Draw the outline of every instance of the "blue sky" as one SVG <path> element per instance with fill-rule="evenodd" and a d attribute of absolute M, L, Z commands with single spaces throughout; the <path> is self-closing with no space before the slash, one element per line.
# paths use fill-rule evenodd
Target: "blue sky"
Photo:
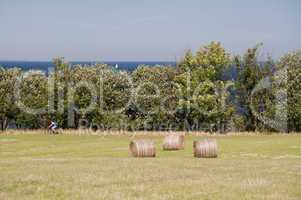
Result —
<path fill-rule="evenodd" d="M 7 0 L 0 0 L 0 60 L 49 60 L 57 56 L 63 56 L 69 60 L 90 60 L 107 61 L 112 60 L 116 61 L 143 60 L 172 60 L 179 59 L 187 49 L 195 50 L 211 41 L 220 41 L 233 54 L 242 54 L 247 48 L 255 46 L 256 43 L 263 42 L 265 47 L 261 50 L 263 55 L 269 54 L 277 59 L 283 53 L 301 48 L 301 2 L 297 0 L 256 0 L 250 1 L 232 0 L 121 0 Z"/>

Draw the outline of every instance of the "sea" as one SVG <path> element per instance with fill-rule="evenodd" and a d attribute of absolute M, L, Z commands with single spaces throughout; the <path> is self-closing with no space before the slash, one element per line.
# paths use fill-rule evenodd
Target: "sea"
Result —
<path fill-rule="evenodd" d="M 156 66 L 157 65 L 166 65 L 174 67 L 176 66 L 176 62 L 168 61 L 120 61 L 116 62 L 112 61 L 103 62 L 91 61 L 73 61 L 75 62 L 70 62 L 71 65 L 92 65 L 98 63 L 103 63 L 120 70 L 132 72 L 133 71 L 140 65 Z M 54 68 L 53 62 L 49 61 L 0 61 L 0 67 L 7 68 L 11 68 L 16 67 L 20 68 L 25 71 L 32 70 L 40 70 L 46 72 Z"/>

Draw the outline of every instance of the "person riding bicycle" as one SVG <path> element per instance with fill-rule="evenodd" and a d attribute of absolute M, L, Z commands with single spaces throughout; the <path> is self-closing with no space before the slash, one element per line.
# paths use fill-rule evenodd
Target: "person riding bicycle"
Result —
<path fill-rule="evenodd" d="M 57 123 L 56 123 L 53 119 L 48 127 L 48 129 L 52 131 L 54 133 L 58 132 L 56 131 L 58 127 Z"/>

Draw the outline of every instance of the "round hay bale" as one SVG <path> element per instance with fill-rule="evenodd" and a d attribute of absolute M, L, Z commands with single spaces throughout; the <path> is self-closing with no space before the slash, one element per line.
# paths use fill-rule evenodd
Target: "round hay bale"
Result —
<path fill-rule="evenodd" d="M 163 141 L 163 150 L 180 150 L 184 149 L 184 135 L 169 135 L 165 137 Z"/>
<path fill-rule="evenodd" d="M 217 143 L 215 139 L 204 139 L 206 140 L 196 141 L 193 142 L 194 156 L 200 158 L 216 158 L 217 156 Z"/>
<path fill-rule="evenodd" d="M 134 157 L 155 157 L 155 155 L 156 155 L 154 142 L 151 140 L 133 140 L 135 141 L 131 141 L 129 147 L 130 154 Z"/>

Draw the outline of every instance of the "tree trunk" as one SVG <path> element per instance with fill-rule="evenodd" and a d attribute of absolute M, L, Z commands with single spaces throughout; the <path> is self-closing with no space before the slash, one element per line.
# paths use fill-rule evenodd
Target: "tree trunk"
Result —
<path fill-rule="evenodd" d="M 6 130 L 8 125 L 7 120 L 7 118 L 6 117 L 2 117 L 0 121 L 1 121 L 1 131 L 2 131 Z"/>

